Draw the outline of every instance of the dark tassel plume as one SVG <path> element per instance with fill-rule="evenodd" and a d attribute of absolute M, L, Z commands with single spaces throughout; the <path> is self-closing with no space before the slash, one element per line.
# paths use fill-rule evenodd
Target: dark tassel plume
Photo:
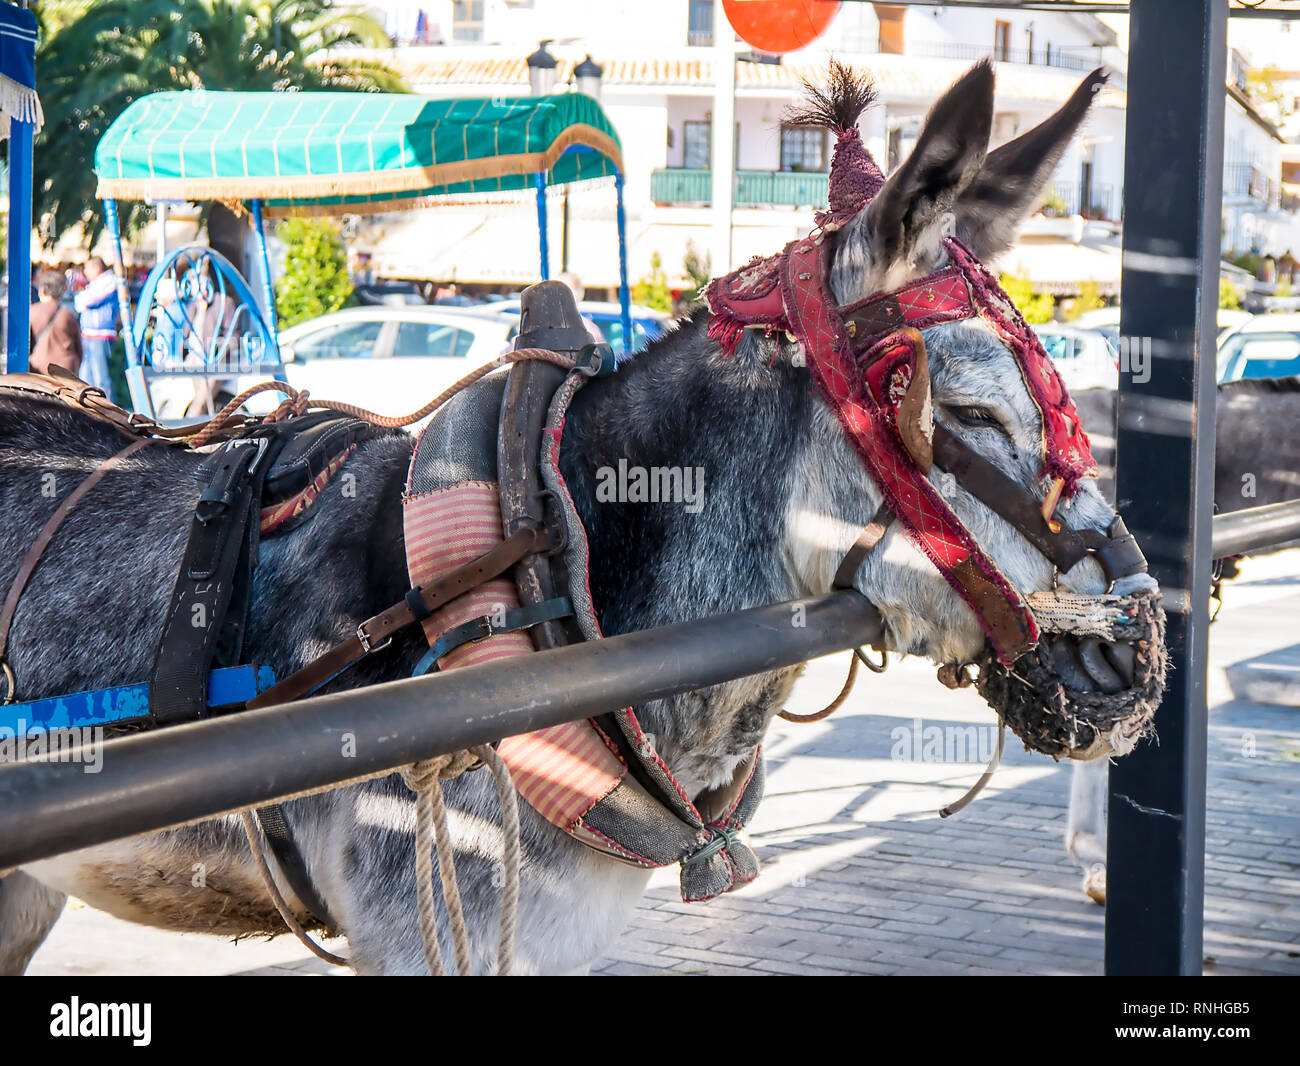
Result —
<path fill-rule="evenodd" d="M 848 64 L 832 59 L 825 84 L 820 85 L 804 80 L 805 103 L 793 106 L 786 111 L 786 120 L 789 124 L 801 126 L 822 126 L 838 132 L 853 128 L 864 111 L 876 101 L 877 95 L 869 74 L 856 71 Z"/>

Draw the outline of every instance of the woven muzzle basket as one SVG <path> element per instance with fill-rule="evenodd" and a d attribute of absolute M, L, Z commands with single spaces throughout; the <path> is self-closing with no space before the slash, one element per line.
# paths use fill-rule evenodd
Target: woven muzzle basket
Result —
<path fill-rule="evenodd" d="M 1064 682 L 1052 659 L 1047 639 L 1009 666 L 1001 664 L 988 646 L 980 660 L 976 688 L 1027 748 L 1059 759 L 1089 760 L 1103 756 L 1127 754 L 1142 736 L 1154 733 L 1153 716 L 1162 699 L 1168 662 L 1165 640 L 1165 619 L 1156 593 L 1144 592 L 1123 597 L 1123 608 L 1107 625 L 1106 639 L 1130 641 L 1136 652 L 1135 675 L 1131 687 L 1114 694 L 1072 689 Z"/>

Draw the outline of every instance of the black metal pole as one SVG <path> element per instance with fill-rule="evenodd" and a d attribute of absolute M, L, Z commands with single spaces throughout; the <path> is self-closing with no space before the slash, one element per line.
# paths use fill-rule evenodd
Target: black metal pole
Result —
<path fill-rule="evenodd" d="M 0 765 L 0 870 L 83 847 L 247 807 L 497 739 L 799 663 L 824 654 L 880 640 L 883 626 L 877 610 L 858 593 L 846 591 L 653 629 L 428 676 L 385 683 L 106 742 L 97 773 L 86 773 L 78 761 Z"/>
<path fill-rule="evenodd" d="M 1128 526 L 1138 539 L 1165 594 L 1171 669 L 1165 700 L 1155 718 L 1159 743 L 1146 743 L 1112 767 L 1110 775 L 1105 966 L 1108 975 L 1201 974 L 1205 820 L 1206 668 L 1215 424 L 1215 349 L 1225 98 L 1227 0 L 1132 0 L 1128 65 L 1121 333 L 1130 354 L 1123 362 L 1118 400 L 1117 499 Z M 1149 350 L 1149 368 L 1136 356 Z"/>

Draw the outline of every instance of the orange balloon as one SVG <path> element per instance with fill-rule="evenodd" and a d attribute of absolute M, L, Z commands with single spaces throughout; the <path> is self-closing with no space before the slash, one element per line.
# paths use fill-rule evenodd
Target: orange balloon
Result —
<path fill-rule="evenodd" d="M 770 54 L 781 54 L 804 47 L 820 36 L 840 9 L 840 0 L 723 0 L 724 12 L 737 35 L 756 50 Z"/>

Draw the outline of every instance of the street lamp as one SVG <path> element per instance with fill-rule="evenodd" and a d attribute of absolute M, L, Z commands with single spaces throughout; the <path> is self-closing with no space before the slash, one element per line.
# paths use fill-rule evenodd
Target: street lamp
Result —
<path fill-rule="evenodd" d="M 557 60 L 545 47 L 552 41 L 548 39 L 539 42 L 539 48 L 527 57 L 527 62 L 531 94 L 536 96 L 545 95 L 551 92 L 557 77 Z"/>
<path fill-rule="evenodd" d="M 589 53 L 584 60 L 574 68 L 573 73 L 579 91 L 594 98 L 599 100 L 603 68 L 594 61 Z"/>

